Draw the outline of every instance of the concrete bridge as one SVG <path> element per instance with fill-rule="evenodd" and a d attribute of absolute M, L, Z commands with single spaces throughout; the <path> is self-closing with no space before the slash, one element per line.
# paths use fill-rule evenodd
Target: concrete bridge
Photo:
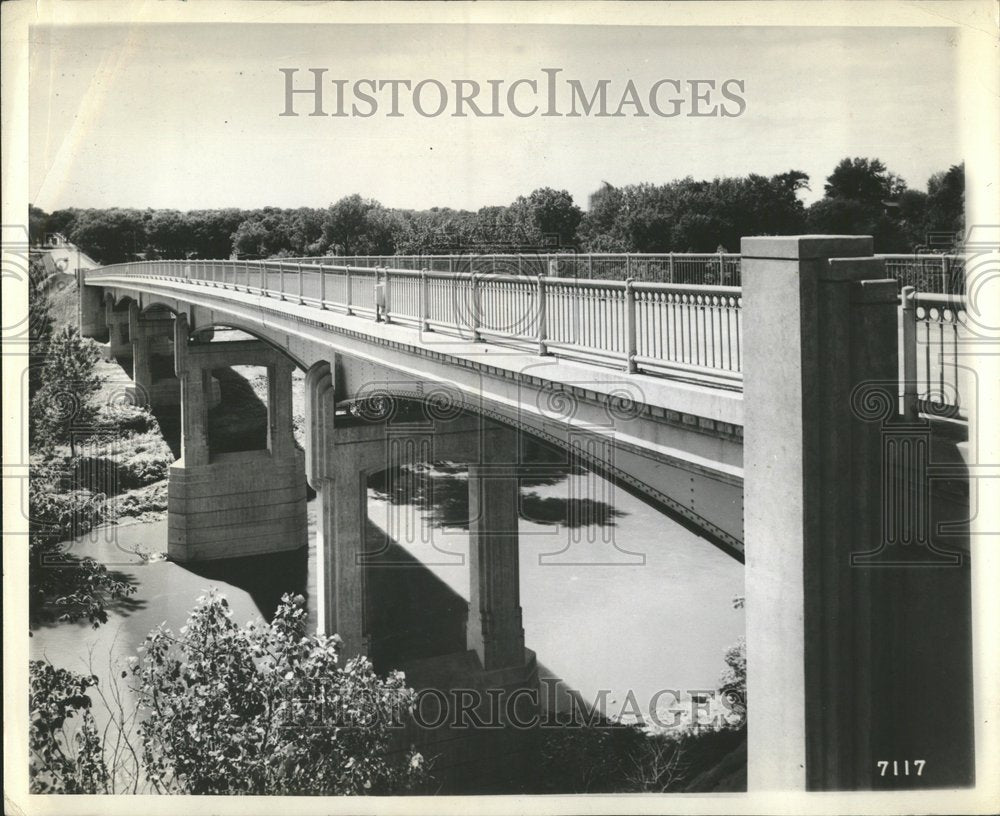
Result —
<path fill-rule="evenodd" d="M 80 323 L 85 334 L 109 342 L 109 354 L 131 353 L 137 398 L 152 402 L 180 399 L 183 453 L 169 474 L 170 556 L 181 560 L 232 557 L 305 545 L 305 479 L 319 495 L 320 627 L 344 638 L 347 653 L 365 652 L 364 505 L 366 474 L 407 462 L 459 460 L 470 463 L 472 597 L 466 643 L 478 659 L 480 685 L 490 676 L 507 688 L 530 687 L 535 663 L 524 645 L 517 586 L 517 439 L 528 434 L 563 449 L 569 458 L 631 489 L 747 566 L 751 786 L 756 789 L 878 787 L 875 764 L 911 722 L 916 747 L 935 756 L 933 780 L 960 785 L 969 767 L 954 746 L 971 745 L 971 719 L 942 718 L 923 692 L 895 693 L 897 678 L 940 669 L 942 652 L 953 655 L 950 688 L 971 701 L 970 673 L 961 666 L 964 623 L 946 634 L 932 624 L 941 608 L 968 609 L 968 562 L 941 547 L 941 536 L 887 530 L 884 490 L 925 496 L 917 511 L 929 515 L 939 502 L 916 484 L 910 453 L 930 438 L 927 422 L 911 415 L 908 436 L 887 449 L 886 429 L 900 422 L 897 286 L 872 254 L 870 237 L 802 236 L 744 239 L 739 288 L 244 261 L 164 261 L 121 264 L 80 273 Z M 214 369 L 244 363 L 268 368 L 268 449 L 234 454 L 213 453 L 206 420 Z M 306 441 L 304 454 L 292 442 L 290 397 L 293 367 L 306 371 Z M 356 415 L 384 418 L 395 399 L 425 405 L 421 423 L 357 422 Z M 150 361 L 156 343 L 170 343 L 178 389 L 155 379 Z M 871 650 L 884 635 L 901 644 L 893 671 L 877 672 Z M 258 339 L 236 343 L 210 343 L 217 327 L 238 328 Z M 872 569 L 916 558 L 925 564 L 921 571 Z M 923 739 L 934 731 L 945 751 Z M 900 624 L 897 603 L 909 611 Z"/>

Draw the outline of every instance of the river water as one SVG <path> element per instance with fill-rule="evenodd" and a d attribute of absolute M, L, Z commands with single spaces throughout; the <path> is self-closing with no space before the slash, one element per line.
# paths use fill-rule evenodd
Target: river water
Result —
<path fill-rule="evenodd" d="M 659 689 L 698 690 L 717 688 L 725 650 L 744 634 L 744 612 L 733 608 L 733 597 L 743 594 L 743 566 L 644 502 L 592 474 L 571 473 L 560 478 L 522 488 L 524 518 L 520 522 L 520 584 L 526 645 L 537 653 L 541 674 L 556 677 L 591 701 L 603 689 L 609 691 L 606 710 L 613 714 L 630 693 L 643 709 Z M 74 552 L 93 555 L 132 579 L 138 590 L 130 601 L 111 610 L 109 623 L 95 630 L 83 625 L 56 625 L 37 630 L 30 642 L 31 657 L 45 656 L 55 664 L 105 677 L 120 676 L 120 664 L 136 650 L 149 630 L 162 622 L 177 631 L 197 597 L 213 586 L 227 596 L 238 622 L 270 615 L 282 591 L 295 591 L 313 598 L 315 507 L 310 501 L 310 546 L 306 552 L 184 566 L 156 556 L 166 550 L 166 519 L 107 527 L 77 542 Z M 451 511 L 441 512 L 441 506 L 401 504 L 381 483 L 369 488 L 369 539 L 385 535 L 401 555 L 425 565 L 371 581 L 374 609 L 389 610 L 398 605 L 397 622 L 383 614 L 381 628 L 396 626 L 400 640 L 433 642 L 436 630 L 448 629 L 451 647 L 460 642 L 462 621 L 454 612 L 469 598 L 468 534 Z M 606 507 L 567 524 L 567 505 L 581 495 L 600 496 Z M 450 493 L 464 494 L 462 468 L 450 468 L 436 491 L 447 505 Z M 434 595 L 452 597 L 450 612 L 434 617 Z M 426 609 L 428 626 L 407 631 L 408 621 L 419 618 Z"/>

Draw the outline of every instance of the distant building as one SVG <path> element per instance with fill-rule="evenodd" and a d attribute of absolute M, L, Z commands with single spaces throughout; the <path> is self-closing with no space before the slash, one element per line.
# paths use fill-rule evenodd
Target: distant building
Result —
<path fill-rule="evenodd" d="M 62 233 L 47 233 L 42 246 L 47 249 L 51 249 L 69 247 L 70 243 Z"/>

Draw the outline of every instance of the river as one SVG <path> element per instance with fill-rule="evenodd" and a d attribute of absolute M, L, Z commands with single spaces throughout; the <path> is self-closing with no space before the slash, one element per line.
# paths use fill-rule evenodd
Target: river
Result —
<path fill-rule="evenodd" d="M 740 564 L 638 498 L 593 475 L 573 473 L 550 482 L 523 488 L 525 514 L 542 521 L 521 520 L 520 583 L 526 645 L 536 652 L 542 673 L 556 677 L 590 701 L 603 689 L 609 691 L 607 711 L 615 713 L 630 691 L 643 710 L 656 691 L 716 689 L 725 650 L 744 634 L 744 611 L 733 608 L 733 597 L 743 594 L 743 568 Z M 310 545 L 306 553 L 190 565 L 176 564 L 156 555 L 166 551 L 166 519 L 107 527 L 78 542 L 73 552 L 93 555 L 129 577 L 138 589 L 131 600 L 112 609 L 108 623 L 95 630 L 85 625 L 55 625 L 36 631 L 29 644 L 32 657 L 44 656 L 57 665 L 107 676 L 120 676 L 117 666 L 133 653 L 149 630 L 162 622 L 177 631 L 197 597 L 213 586 L 227 596 L 238 622 L 270 614 L 281 591 L 303 592 L 312 598 L 314 585 L 315 506 L 310 501 Z M 400 621 L 434 605 L 423 585 L 468 600 L 467 531 L 434 507 L 415 507 L 390 501 L 383 484 L 369 488 L 369 537 L 383 533 L 410 556 L 426 565 L 421 571 L 396 572 L 397 587 L 390 596 L 400 599 L 399 586 L 417 587 L 409 610 L 400 601 Z M 614 509 L 578 522 L 574 530 L 551 520 L 565 514 L 565 504 L 588 491 Z M 445 475 L 461 487 L 464 472 L 456 467 Z M 393 608 L 376 595 L 374 608 Z M 441 619 L 428 618 L 432 629 Z M 136 553 L 154 553 L 152 560 Z"/>

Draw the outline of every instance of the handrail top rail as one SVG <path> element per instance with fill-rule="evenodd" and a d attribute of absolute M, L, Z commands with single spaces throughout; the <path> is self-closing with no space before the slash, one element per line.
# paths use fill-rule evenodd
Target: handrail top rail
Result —
<path fill-rule="evenodd" d="M 697 284 L 681 284 L 631 280 L 607 279 L 594 279 L 540 275 L 522 275 L 486 272 L 448 272 L 437 270 L 418 270 L 371 267 L 314 265 L 310 272 L 334 271 L 353 274 L 357 272 L 370 276 L 380 273 L 403 277 L 419 278 L 423 276 L 441 280 L 473 280 L 489 282 L 508 282 L 535 285 L 539 280 L 548 285 L 585 289 L 624 290 L 630 285 L 635 291 L 650 292 L 667 292 L 740 296 L 742 291 L 739 286 L 721 286 Z M 198 259 L 194 260 L 156 260 L 125 262 L 86 270 L 85 274 L 99 274 L 103 271 L 129 266 L 140 265 L 194 264 L 199 266 L 207 264 L 230 264 L 243 268 L 248 264 L 266 268 L 270 266 L 291 267 L 291 271 L 298 272 L 303 264 L 266 260 L 243 261 Z"/>
<path fill-rule="evenodd" d="M 959 295 L 914 291 L 910 296 L 915 303 L 936 305 L 967 306 L 967 296 L 963 294 Z"/>

